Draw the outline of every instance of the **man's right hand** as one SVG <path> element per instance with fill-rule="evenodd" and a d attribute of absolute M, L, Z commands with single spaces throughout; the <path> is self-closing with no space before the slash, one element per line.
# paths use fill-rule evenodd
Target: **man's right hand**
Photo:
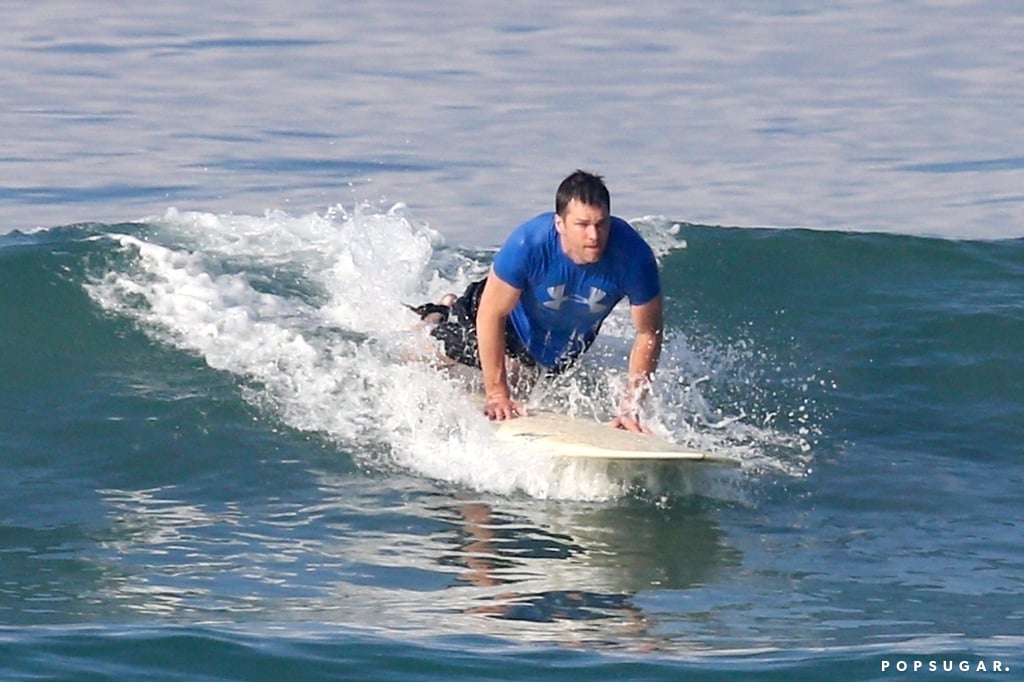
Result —
<path fill-rule="evenodd" d="M 526 415 L 526 409 L 519 403 L 506 396 L 488 396 L 484 409 L 484 412 L 491 421 L 502 421 Z"/>

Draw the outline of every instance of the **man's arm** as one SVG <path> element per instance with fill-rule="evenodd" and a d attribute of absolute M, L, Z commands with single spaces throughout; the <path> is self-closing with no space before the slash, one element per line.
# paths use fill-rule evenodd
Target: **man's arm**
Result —
<path fill-rule="evenodd" d="M 620 403 L 619 416 L 611 423 L 614 427 L 631 431 L 644 431 L 639 422 L 640 405 L 648 392 L 652 376 L 657 366 L 661 351 L 663 335 L 663 311 L 662 296 L 659 294 L 649 302 L 631 308 L 631 314 L 636 333 L 629 360 L 627 387 Z"/>
<path fill-rule="evenodd" d="M 512 400 L 507 375 L 506 360 L 505 327 L 509 315 L 519 301 L 522 292 L 498 277 L 492 268 L 488 276 L 481 298 L 476 319 L 479 353 L 486 396 L 485 414 L 492 420 L 503 420 L 513 418 L 524 413 L 522 406 Z"/>

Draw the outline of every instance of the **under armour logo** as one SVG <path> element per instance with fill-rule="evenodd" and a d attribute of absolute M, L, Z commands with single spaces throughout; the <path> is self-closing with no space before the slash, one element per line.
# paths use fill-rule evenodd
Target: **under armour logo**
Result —
<path fill-rule="evenodd" d="M 591 314 L 598 314 L 605 311 L 610 307 L 600 302 L 607 296 L 606 292 L 596 287 L 590 287 L 590 292 L 588 297 L 584 298 L 580 296 L 565 296 L 565 285 L 563 284 L 547 288 L 547 292 L 551 299 L 543 303 L 544 306 L 553 310 L 559 310 L 563 304 L 567 300 L 586 305 Z"/>
<path fill-rule="evenodd" d="M 590 310 L 591 314 L 595 314 L 603 312 L 609 307 L 599 302 L 606 296 L 606 292 L 596 287 L 591 287 L 589 296 L 586 300 L 579 297 L 574 297 L 578 302 L 585 303 Z"/>
<path fill-rule="evenodd" d="M 547 288 L 547 293 L 551 296 L 551 300 L 546 301 L 542 304 L 548 308 L 555 310 L 559 310 L 562 304 L 567 298 L 564 293 L 565 285 L 564 284 Z"/>

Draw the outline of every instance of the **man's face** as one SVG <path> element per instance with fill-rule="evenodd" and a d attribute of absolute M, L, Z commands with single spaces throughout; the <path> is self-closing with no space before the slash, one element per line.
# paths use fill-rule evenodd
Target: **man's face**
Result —
<path fill-rule="evenodd" d="M 582 203 L 576 199 L 572 199 L 565 208 L 564 216 L 555 215 L 555 227 L 560 236 L 560 243 L 563 251 L 574 263 L 581 264 L 595 263 L 599 261 L 607 245 L 610 228 L 609 216 L 605 208 Z"/>

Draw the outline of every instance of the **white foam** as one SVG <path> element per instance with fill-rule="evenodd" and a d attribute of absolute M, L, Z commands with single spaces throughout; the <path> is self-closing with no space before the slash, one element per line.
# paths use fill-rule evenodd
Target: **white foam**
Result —
<path fill-rule="evenodd" d="M 624 495 L 633 481 L 617 478 L 605 468 L 559 462 L 514 451 L 497 441 L 461 382 L 420 362 L 402 361 L 403 350 L 429 341 L 413 329 L 416 317 L 402 305 L 457 290 L 487 266 L 443 247 L 443 241 L 428 226 L 415 223 L 400 206 L 385 212 L 361 208 L 294 217 L 276 211 L 260 217 L 169 212 L 153 225 L 153 238 L 109 235 L 129 259 L 90 283 L 89 292 L 105 309 L 134 319 L 156 339 L 201 356 L 210 367 L 238 376 L 245 398 L 296 429 L 326 434 L 365 466 L 385 471 L 396 466 L 448 483 L 502 493 L 522 492 L 541 498 L 602 499 Z M 773 432 L 737 423 L 722 429 L 695 429 L 694 420 L 711 413 L 695 386 L 675 383 L 679 376 L 672 367 L 695 362 L 681 342 L 672 342 L 651 404 L 648 424 L 661 435 L 698 447 L 746 457 Z M 613 408 L 629 337 L 628 316 L 618 311 L 582 368 L 553 385 L 537 389 L 531 400 L 554 401 L 570 411 L 608 418 Z M 702 489 L 733 498 L 735 493 Z"/>

